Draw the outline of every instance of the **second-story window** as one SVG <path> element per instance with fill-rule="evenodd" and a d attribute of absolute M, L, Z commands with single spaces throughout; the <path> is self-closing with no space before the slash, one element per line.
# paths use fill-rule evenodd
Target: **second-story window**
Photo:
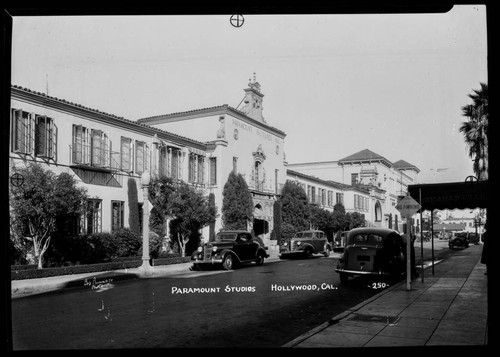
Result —
<path fill-rule="evenodd" d="M 121 137 L 121 141 L 120 158 L 121 162 L 120 163 L 120 167 L 122 171 L 126 171 L 128 172 L 132 171 L 132 139 L 124 137 Z"/>
<path fill-rule="evenodd" d="M 36 115 L 35 120 L 35 155 L 37 156 L 49 158 L 55 158 L 56 152 L 57 132 L 57 128 L 54 124 L 53 119 L 45 116 Z"/>
<path fill-rule="evenodd" d="M 261 172 L 260 174 L 261 168 L 261 162 L 257 161 L 255 161 L 254 168 L 254 177 L 256 188 L 259 189 L 260 185 L 261 181 L 260 183 Z"/>
<path fill-rule="evenodd" d="M 148 146 L 145 142 L 141 141 L 136 141 L 135 156 L 135 170 L 136 174 L 141 174 L 148 169 Z"/>
<path fill-rule="evenodd" d="M 108 134 L 100 130 L 91 129 L 91 162 L 92 166 L 101 167 L 110 167 L 110 143 Z"/>
<path fill-rule="evenodd" d="M 180 161 L 181 151 L 178 149 L 172 149 L 171 154 L 171 160 L 170 175 L 172 179 L 176 180 L 180 178 L 180 172 L 179 174 L 180 166 Z"/>
<path fill-rule="evenodd" d="M 359 175 L 358 173 L 352 173 L 351 176 L 351 185 L 356 185 L 358 183 L 358 179 Z"/>
<path fill-rule="evenodd" d="M 72 162 L 76 164 L 90 164 L 90 135 L 89 130 L 81 125 L 73 125 L 72 155 Z"/>
<path fill-rule="evenodd" d="M 189 156 L 189 162 L 188 181 L 192 183 L 204 184 L 204 158 L 203 156 L 191 153 Z"/>
<path fill-rule="evenodd" d="M 21 110 L 12 109 L 12 151 L 25 154 L 30 154 L 32 149 L 32 139 L 34 139 L 32 114 Z"/>
<path fill-rule="evenodd" d="M 162 177 L 167 177 L 168 175 L 168 151 L 166 146 L 162 146 L 159 150 L 159 175 Z"/>
<path fill-rule="evenodd" d="M 17 109 L 13 109 L 11 113 L 11 148 L 13 152 L 29 155 L 33 155 L 56 160 L 57 148 L 57 127 L 54 122 L 53 118 L 24 111 Z"/>
<path fill-rule="evenodd" d="M 205 157 L 203 156 L 198 156 L 198 160 L 197 164 L 198 168 L 197 177 L 197 181 L 199 184 L 203 184 L 205 179 Z"/>
<path fill-rule="evenodd" d="M 216 185 L 217 183 L 217 158 L 215 157 L 211 157 L 210 160 L 210 164 L 209 168 L 210 172 L 210 180 L 209 184 L 212 185 Z"/>
<path fill-rule="evenodd" d="M 197 158 L 195 154 L 191 154 L 189 155 L 188 170 L 188 182 L 192 183 L 196 182 L 197 161 Z"/>
<path fill-rule="evenodd" d="M 336 204 L 339 204 L 344 205 L 344 194 L 342 193 L 336 193 Z"/>

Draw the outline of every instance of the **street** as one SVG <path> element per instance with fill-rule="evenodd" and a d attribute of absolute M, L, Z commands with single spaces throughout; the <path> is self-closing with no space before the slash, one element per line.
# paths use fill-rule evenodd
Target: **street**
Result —
<path fill-rule="evenodd" d="M 340 285 L 338 275 L 333 270 L 337 263 L 338 253 L 327 258 L 318 256 L 308 259 L 295 259 L 265 262 L 263 266 L 243 266 L 231 271 L 214 269 L 176 273 L 168 278 L 138 279 L 114 282 L 104 281 L 95 284 L 12 300 L 13 350 L 71 349 L 240 347 L 278 347 L 379 292 L 381 287 L 366 280 L 354 279 L 347 285 Z M 447 249 L 436 247 L 436 258 L 454 253 Z M 416 244 L 417 265 L 420 261 L 420 245 Z M 425 258 L 430 257 L 426 247 Z"/>

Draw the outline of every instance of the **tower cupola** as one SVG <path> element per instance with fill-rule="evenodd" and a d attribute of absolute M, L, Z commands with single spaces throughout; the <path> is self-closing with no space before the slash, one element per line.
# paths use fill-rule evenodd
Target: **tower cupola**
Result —
<path fill-rule="evenodd" d="M 261 88 L 260 84 L 256 80 L 256 75 L 254 71 L 253 79 L 249 79 L 248 88 L 244 89 L 245 92 L 244 105 L 241 111 L 251 118 L 266 123 L 262 114 L 263 107 L 262 104 L 264 95 L 261 92 Z"/>

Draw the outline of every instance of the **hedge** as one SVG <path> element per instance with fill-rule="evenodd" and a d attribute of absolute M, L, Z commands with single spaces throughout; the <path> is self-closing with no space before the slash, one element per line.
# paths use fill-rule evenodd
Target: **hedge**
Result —
<path fill-rule="evenodd" d="M 33 269 L 32 265 L 27 268 L 24 266 L 11 266 L 11 280 L 17 280 L 52 277 L 56 276 L 98 272 L 137 268 L 142 265 L 142 259 L 139 257 L 132 257 L 133 259 L 121 259 L 123 260 L 105 263 L 69 266 L 53 268 Z M 153 266 L 157 266 L 175 264 L 190 262 L 192 257 L 173 257 L 169 258 L 150 259 L 150 264 Z"/>

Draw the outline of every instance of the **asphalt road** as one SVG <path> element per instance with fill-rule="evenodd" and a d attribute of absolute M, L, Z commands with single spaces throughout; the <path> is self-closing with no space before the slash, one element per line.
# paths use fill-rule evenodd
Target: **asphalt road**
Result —
<path fill-rule="evenodd" d="M 139 279 L 104 284 L 98 289 L 87 286 L 12 300 L 13 350 L 138 348 L 272 347 L 278 347 L 348 308 L 361 302 L 378 292 L 367 285 L 353 283 L 346 287 L 340 286 L 338 275 L 333 271 L 337 257 L 326 258 L 318 256 L 308 259 L 285 260 L 265 263 L 261 266 L 249 265 L 228 272 L 217 270 L 182 272 L 167 278 Z"/>
<path fill-rule="evenodd" d="M 140 279 L 111 282 L 102 281 L 100 286 L 85 286 L 12 300 L 13 350 L 67 350 L 143 348 L 203 348 L 212 347 L 229 348 L 278 347 L 381 291 L 379 286 L 368 280 L 352 279 L 348 285 L 341 285 L 338 276 L 334 271 L 338 254 L 328 258 L 317 256 L 307 259 L 294 259 L 270 262 L 265 262 L 263 266 L 252 265 L 238 268 L 232 271 L 213 270 L 180 272 L 166 278 Z M 454 252 L 436 245 L 435 259 L 440 259 Z M 417 265 L 420 263 L 420 245 L 416 244 Z M 430 249 L 424 250 L 424 260 L 430 259 Z M 385 281 L 386 288 L 393 282 Z"/>

